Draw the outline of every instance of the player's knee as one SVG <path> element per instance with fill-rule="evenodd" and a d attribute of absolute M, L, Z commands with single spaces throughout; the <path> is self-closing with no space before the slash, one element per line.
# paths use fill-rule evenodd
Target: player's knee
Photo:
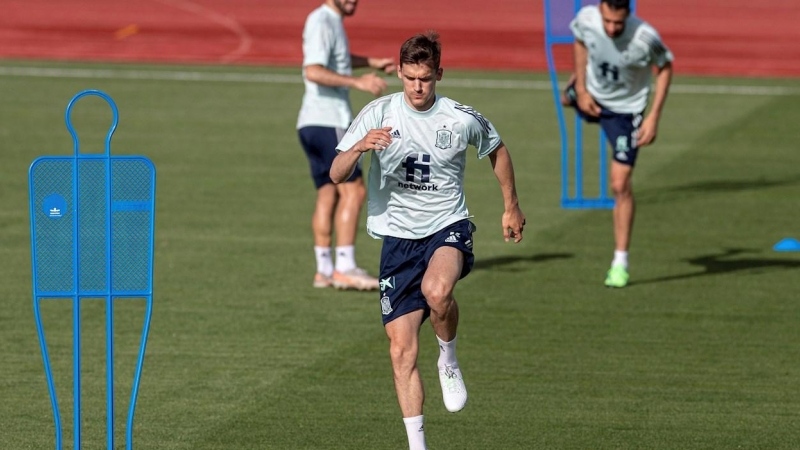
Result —
<path fill-rule="evenodd" d="M 418 350 L 412 342 L 405 341 L 401 342 L 396 339 L 391 341 L 390 346 L 390 356 L 394 370 L 397 372 L 406 372 L 411 370 L 415 366 Z"/>
<path fill-rule="evenodd" d="M 343 183 L 339 185 L 339 192 L 341 196 L 346 197 L 352 202 L 357 203 L 362 203 L 366 198 L 367 192 L 366 188 L 360 179 L 355 181 Z"/>
<path fill-rule="evenodd" d="M 629 178 L 621 178 L 619 179 L 612 179 L 611 183 L 611 189 L 616 197 L 628 197 L 632 195 L 632 184 Z"/>
<path fill-rule="evenodd" d="M 424 296 L 432 310 L 436 312 L 446 310 L 453 301 L 452 292 L 452 288 L 437 280 L 438 281 L 429 281 L 423 282 L 421 289 Z"/>

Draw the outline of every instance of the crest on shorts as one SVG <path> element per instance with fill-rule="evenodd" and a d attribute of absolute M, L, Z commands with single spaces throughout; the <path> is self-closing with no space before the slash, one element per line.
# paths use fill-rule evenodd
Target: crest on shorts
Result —
<path fill-rule="evenodd" d="M 388 296 L 383 296 L 380 301 L 381 305 L 381 307 L 382 315 L 386 315 L 390 314 L 393 310 L 391 306 L 390 300 Z"/>
<path fill-rule="evenodd" d="M 436 143 L 435 145 L 437 148 L 446 149 L 451 147 L 452 136 L 452 132 L 449 130 L 443 129 L 437 131 Z"/>
<path fill-rule="evenodd" d="M 627 136 L 622 135 L 624 136 L 618 136 L 616 142 L 616 150 L 619 152 L 628 152 L 629 150 L 628 140 Z"/>

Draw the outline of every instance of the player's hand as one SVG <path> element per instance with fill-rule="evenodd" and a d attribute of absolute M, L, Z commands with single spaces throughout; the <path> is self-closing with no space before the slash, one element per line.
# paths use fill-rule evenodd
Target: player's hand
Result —
<path fill-rule="evenodd" d="M 589 93 L 585 91 L 577 92 L 577 103 L 579 108 L 586 114 L 593 117 L 599 117 L 601 113 L 601 108 L 595 101 Z"/>
<path fill-rule="evenodd" d="M 374 73 L 367 73 L 357 78 L 354 87 L 360 90 L 371 93 L 375 96 L 380 96 L 387 87 L 387 84 L 385 80 Z"/>
<path fill-rule="evenodd" d="M 392 74 L 397 71 L 397 67 L 392 58 L 381 58 L 383 59 L 378 59 L 374 61 L 374 68 L 381 70 L 386 74 Z"/>
<path fill-rule="evenodd" d="M 642 123 L 638 131 L 637 147 L 645 146 L 651 144 L 655 141 L 657 133 L 657 120 L 652 116 L 648 116 Z"/>
<path fill-rule="evenodd" d="M 368 132 L 366 136 L 359 141 L 357 150 L 363 153 L 371 150 L 380 151 L 388 147 L 392 140 L 389 133 L 393 128 L 388 126 L 380 129 L 373 129 Z"/>
<path fill-rule="evenodd" d="M 504 212 L 502 218 L 502 223 L 504 239 L 507 243 L 511 238 L 516 243 L 520 242 L 523 237 L 522 235 L 524 226 L 526 222 L 525 217 L 518 206 Z"/>
<path fill-rule="evenodd" d="M 382 68 L 385 74 L 390 75 L 395 74 L 397 71 L 397 66 L 393 61 L 389 64 L 388 64 Z"/>

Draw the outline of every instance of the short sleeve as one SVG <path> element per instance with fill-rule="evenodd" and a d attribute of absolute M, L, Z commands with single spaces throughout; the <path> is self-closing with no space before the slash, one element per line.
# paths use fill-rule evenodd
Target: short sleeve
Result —
<path fill-rule="evenodd" d="M 589 27 L 588 23 L 589 19 L 590 12 L 589 7 L 585 7 L 578 11 L 575 18 L 570 22 L 569 26 L 576 40 L 581 41 L 585 41 L 584 33 Z"/>
<path fill-rule="evenodd" d="M 303 34 L 303 66 L 318 65 L 327 66 L 332 53 L 334 44 L 333 33 L 331 29 L 319 15 L 308 17 Z"/>
<path fill-rule="evenodd" d="M 658 67 L 662 67 L 669 62 L 673 61 L 674 57 L 670 50 L 665 46 L 656 30 L 648 26 L 639 33 L 638 40 L 647 50 L 649 56 L 650 62 Z"/>
<path fill-rule="evenodd" d="M 372 129 L 376 129 L 381 127 L 382 119 L 381 109 L 378 103 L 383 99 L 378 99 L 365 106 L 353 121 L 345 134 L 339 143 L 336 148 L 337 152 L 344 152 L 349 150 Z"/>
<path fill-rule="evenodd" d="M 478 151 L 477 158 L 483 158 L 493 152 L 500 144 L 501 140 L 492 123 L 481 114 L 471 107 L 464 105 L 456 104 L 455 109 L 464 113 L 468 116 L 463 121 L 466 126 L 466 130 L 469 144 L 475 146 Z"/>

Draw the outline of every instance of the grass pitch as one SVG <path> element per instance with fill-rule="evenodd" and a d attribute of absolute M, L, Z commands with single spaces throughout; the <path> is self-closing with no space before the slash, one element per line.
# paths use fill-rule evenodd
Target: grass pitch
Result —
<path fill-rule="evenodd" d="M 479 229 L 475 236 L 476 269 L 455 291 L 461 308 L 459 357 L 470 392 L 468 408 L 454 416 L 444 410 L 435 374 L 436 341 L 427 324 L 422 332 L 421 372 L 427 388 L 426 427 L 430 448 L 491 449 L 792 449 L 800 442 L 800 326 L 800 253 L 773 253 L 771 246 L 784 237 L 800 238 L 800 155 L 795 144 L 800 118 L 796 80 L 676 79 L 675 85 L 712 86 L 693 94 L 674 92 L 668 100 L 656 145 L 642 149 L 634 178 L 638 207 L 631 254 L 631 286 L 622 290 L 607 290 L 602 284 L 613 250 L 610 211 L 561 211 L 559 142 L 551 92 L 525 86 L 501 89 L 448 86 L 448 79 L 545 80 L 532 74 L 447 72 L 437 91 L 474 107 L 494 122 L 513 155 L 521 204 L 529 222 L 521 245 L 503 243 L 500 227 L 501 197 L 488 161 L 469 160 L 466 197 Z M 314 264 L 309 222 L 315 196 L 294 128 L 302 91 L 297 69 L 88 65 L 7 61 L 0 63 L 0 135 L 3 145 L 0 184 L 0 255 L 3 266 L 0 318 L 0 425 L 0 449 L 37 449 L 53 447 L 54 428 L 31 306 L 27 167 L 38 155 L 71 155 L 73 145 L 62 118 L 71 96 L 85 89 L 101 89 L 116 99 L 121 121 L 111 144 L 113 154 L 143 154 L 153 159 L 158 172 L 154 313 L 135 421 L 134 448 L 183 449 L 407 449 L 395 396 L 376 294 L 311 289 Z M 84 448 L 105 448 L 103 305 L 89 300 L 84 307 Z M 68 445 L 71 449 L 71 320 L 68 302 L 47 302 L 43 313 Z M 122 301 L 116 309 L 118 447 L 123 448 L 123 429 L 143 312 L 140 301 Z M 111 115 L 102 100 L 89 97 L 77 104 L 73 118 L 84 152 L 100 152 Z M 715 85 L 786 86 L 785 95 L 713 94 Z M 360 264 L 376 273 L 380 244 L 361 232 L 356 253 Z M 119 74 L 185 72 L 204 75 L 206 82 Z M 356 111 L 370 98 L 354 92 Z M 589 195 L 597 177 L 590 172 L 586 184 Z"/>

